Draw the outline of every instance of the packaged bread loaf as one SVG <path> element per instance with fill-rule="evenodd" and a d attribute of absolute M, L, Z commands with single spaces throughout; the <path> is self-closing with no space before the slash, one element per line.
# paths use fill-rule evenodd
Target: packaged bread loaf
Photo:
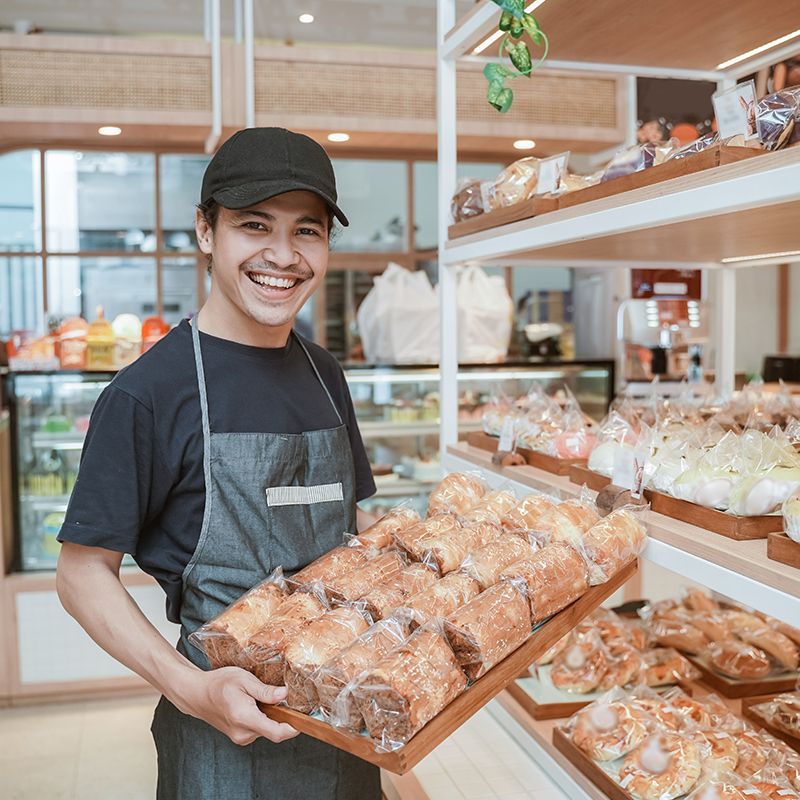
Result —
<path fill-rule="evenodd" d="M 292 591 L 304 586 L 308 586 L 315 583 L 326 585 L 338 576 L 362 566 L 377 555 L 378 551 L 372 548 L 357 546 L 340 546 L 330 551 L 291 576 L 287 578 L 287 584 Z"/>
<path fill-rule="evenodd" d="M 531 631 L 531 621 L 529 607 L 524 591 L 513 582 L 504 582 L 488 589 L 449 616 L 444 623 L 445 633 L 460 665 L 471 680 L 476 680 L 518 647 L 527 639 Z"/>
<path fill-rule="evenodd" d="M 537 552 L 530 558 L 513 564 L 501 573 L 501 580 L 511 580 L 520 579 L 524 581 L 531 610 L 532 623 L 536 624 L 546 619 L 571 603 L 587 591 L 589 587 L 587 563 L 582 555 L 570 546 L 562 544 L 553 544 L 545 547 Z"/>
<path fill-rule="evenodd" d="M 458 572 L 452 572 L 437 580 L 428 588 L 405 601 L 401 607 L 395 611 L 394 616 L 406 622 L 412 631 L 434 618 L 445 618 L 477 596 L 481 590 L 479 583 L 468 575 Z"/>
<path fill-rule="evenodd" d="M 651 626 L 650 633 L 657 643 L 665 647 L 672 647 L 691 654 L 698 654 L 705 651 L 710 642 L 703 632 L 689 622 L 689 615 L 683 615 L 679 618 L 662 618 L 655 620 Z"/>
<path fill-rule="evenodd" d="M 579 546 L 585 532 L 601 519 L 598 512 L 590 505 L 577 500 L 569 500 L 544 511 L 539 518 L 536 528 L 532 531 L 545 543 L 563 543 Z"/>
<path fill-rule="evenodd" d="M 624 509 L 620 509 L 606 516 L 589 529 L 583 537 L 582 547 L 590 563 L 590 579 L 593 586 L 607 581 L 640 553 L 646 542 L 646 529 L 634 513 Z"/>
<path fill-rule="evenodd" d="M 510 532 L 520 532 L 524 534 L 537 530 L 539 521 L 544 513 L 551 510 L 556 506 L 556 502 L 551 498 L 545 495 L 531 494 L 524 499 L 501 518 L 504 529 Z"/>
<path fill-rule="evenodd" d="M 351 547 L 360 545 L 375 548 L 382 551 L 393 546 L 395 534 L 404 529 L 420 521 L 419 515 L 413 510 L 409 508 L 400 507 L 389 512 L 364 531 L 353 538 L 350 543 Z"/>
<path fill-rule="evenodd" d="M 498 582 L 504 569 L 516 562 L 532 556 L 536 549 L 522 537 L 516 536 L 503 535 L 493 540 L 469 554 L 461 565 L 460 570 L 464 573 L 477 581 L 483 591 Z"/>
<path fill-rule="evenodd" d="M 310 621 L 292 638 L 285 650 L 285 684 L 288 690 L 286 700 L 287 706 L 308 714 L 317 707 L 316 691 L 312 678 L 313 673 L 338 652 L 348 645 L 358 636 L 368 629 L 372 621 L 358 606 L 336 608 Z"/>
<path fill-rule="evenodd" d="M 403 569 L 389 580 L 375 587 L 362 598 L 366 610 L 374 620 L 381 620 L 388 616 L 406 600 L 427 588 L 438 579 L 438 574 L 426 564 L 414 563 Z"/>
<path fill-rule="evenodd" d="M 754 646 L 764 651 L 774 659 L 786 670 L 796 671 L 800 662 L 800 651 L 791 639 L 779 632 L 768 627 L 765 624 L 758 628 L 736 631 L 737 635 L 746 643 Z"/>
<path fill-rule="evenodd" d="M 611 691 L 596 701 L 572 716 L 566 726 L 566 731 L 576 746 L 594 760 L 600 762 L 613 761 L 626 755 L 636 749 L 646 738 L 651 724 L 648 715 L 627 697 L 625 693 L 618 689 Z"/>
<path fill-rule="evenodd" d="M 531 156 L 515 161 L 503 170 L 487 191 L 488 210 L 494 210 L 516 204 L 535 196 L 538 180 L 540 160 Z"/>
<path fill-rule="evenodd" d="M 451 212 L 454 222 L 459 222 L 484 214 L 484 208 L 482 186 L 482 181 L 475 179 L 461 179 L 451 201 Z"/>
<path fill-rule="evenodd" d="M 488 487 L 480 477 L 466 473 L 449 473 L 430 494 L 428 508 L 428 515 L 432 516 L 436 514 L 446 513 L 463 514 L 479 502 L 487 493 Z"/>
<path fill-rule="evenodd" d="M 453 514 L 438 514 L 398 531 L 394 536 L 396 546 L 410 558 L 417 561 L 421 560 L 424 554 L 426 541 L 447 534 L 460 531 L 462 527 L 460 520 Z"/>
<path fill-rule="evenodd" d="M 502 530 L 498 523 L 486 522 L 473 522 L 457 531 L 424 540 L 424 551 L 422 555 L 422 560 L 434 565 L 442 575 L 456 570 L 470 553 L 482 547 L 502 535 Z"/>
<path fill-rule="evenodd" d="M 764 652 L 759 649 L 735 639 L 730 639 L 720 643 L 713 643 L 708 647 L 707 656 L 709 662 L 715 670 L 728 677 L 743 680 L 749 680 L 763 678 L 769 675 L 772 669 L 769 659 Z"/>
<path fill-rule="evenodd" d="M 688 609 L 695 612 L 716 612 L 720 611 L 720 605 L 712 596 L 703 590 L 696 587 L 688 587 L 683 590 L 682 601 L 683 605 Z"/>
<path fill-rule="evenodd" d="M 584 694 L 596 690 L 608 671 L 610 657 L 607 650 L 598 632 L 593 629 L 573 636 L 569 645 L 554 661 L 550 671 L 550 679 L 554 686 L 563 691 Z"/>
<path fill-rule="evenodd" d="M 363 728 L 363 718 L 348 687 L 363 672 L 376 664 L 408 638 L 408 628 L 393 617 L 375 623 L 349 645 L 331 657 L 312 677 L 320 707 L 333 726 L 357 732 Z"/>
<path fill-rule="evenodd" d="M 659 647 L 644 651 L 642 655 L 645 663 L 644 682 L 648 687 L 659 687 L 699 679 L 702 673 L 674 648 Z"/>
<path fill-rule="evenodd" d="M 405 560 L 399 553 L 392 551 L 378 556 L 359 567 L 333 579 L 324 585 L 327 595 L 337 602 L 356 601 L 368 593 L 372 588 L 393 578 L 406 566 Z"/>
<path fill-rule="evenodd" d="M 212 669 L 227 666 L 241 666 L 244 649 L 251 636 L 267 622 L 287 596 L 280 568 L 268 578 L 251 589 L 211 620 L 207 622 L 189 636 L 189 641 L 204 652 Z"/>
<path fill-rule="evenodd" d="M 473 521 L 500 520 L 518 504 L 518 500 L 513 493 L 507 490 L 498 490 L 486 494 L 477 504 L 467 511 L 464 516 L 467 521 Z"/>
<path fill-rule="evenodd" d="M 364 719 L 369 734 L 381 750 L 392 751 L 404 745 L 422 728 L 466 688 L 467 680 L 441 630 L 431 623 L 420 628 L 403 644 L 358 678 L 352 690 L 356 703 Z"/>

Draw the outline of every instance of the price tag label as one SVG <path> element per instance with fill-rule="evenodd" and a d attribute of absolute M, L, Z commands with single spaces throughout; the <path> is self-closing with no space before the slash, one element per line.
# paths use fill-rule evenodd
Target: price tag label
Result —
<path fill-rule="evenodd" d="M 514 450 L 515 446 L 515 435 L 516 421 L 512 416 L 507 416 L 504 421 L 499 441 L 498 450 L 502 452 L 510 452 Z"/>
<path fill-rule="evenodd" d="M 614 485 L 631 491 L 632 497 L 637 498 L 641 496 L 647 458 L 647 452 L 639 450 L 634 450 L 627 448 L 620 448 L 615 455 L 612 481 Z"/>
<path fill-rule="evenodd" d="M 567 151 L 565 152 L 542 160 L 539 166 L 539 171 L 537 185 L 536 194 L 544 194 L 555 191 L 559 188 L 561 180 L 566 171 L 567 163 L 571 152 Z"/>
<path fill-rule="evenodd" d="M 747 141 L 759 138 L 756 121 L 756 93 L 754 80 L 750 80 L 744 83 L 738 84 L 730 89 L 715 93 L 712 98 L 719 135 L 722 140 L 741 135 Z"/>

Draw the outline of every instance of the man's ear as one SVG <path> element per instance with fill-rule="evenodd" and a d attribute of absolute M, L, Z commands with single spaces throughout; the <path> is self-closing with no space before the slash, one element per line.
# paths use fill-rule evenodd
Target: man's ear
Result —
<path fill-rule="evenodd" d="M 213 237 L 213 231 L 205 217 L 199 209 L 196 209 L 195 216 L 195 230 L 199 249 L 206 255 L 210 255 L 212 251 Z"/>

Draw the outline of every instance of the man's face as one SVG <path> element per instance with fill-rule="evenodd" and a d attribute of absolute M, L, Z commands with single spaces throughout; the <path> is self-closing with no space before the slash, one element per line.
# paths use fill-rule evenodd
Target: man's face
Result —
<path fill-rule="evenodd" d="M 202 252 L 212 256 L 213 272 L 212 290 L 234 315 L 241 314 L 260 325 L 278 328 L 290 326 L 303 305 L 316 289 L 325 276 L 329 257 L 328 234 L 328 210 L 324 201 L 316 194 L 306 191 L 291 191 L 241 210 L 221 209 L 213 232 L 199 211 L 196 218 L 198 244 Z"/>

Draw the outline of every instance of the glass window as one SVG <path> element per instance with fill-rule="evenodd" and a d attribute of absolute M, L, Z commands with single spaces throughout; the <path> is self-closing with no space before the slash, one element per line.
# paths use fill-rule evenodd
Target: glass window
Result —
<path fill-rule="evenodd" d="M 49 252 L 106 251 L 154 252 L 157 247 L 155 232 L 155 158 L 154 154 L 65 151 L 47 151 L 45 161 L 45 180 L 47 199 L 47 247 Z"/>
<path fill-rule="evenodd" d="M 337 181 L 338 203 L 350 221 L 350 227 L 339 228 L 339 233 L 334 239 L 334 247 L 338 252 L 406 251 L 407 191 L 406 162 L 392 161 L 347 159 L 333 161 Z"/>
<path fill-rule="evenodd" d="M 194 227 L 195 207 L 199 200 L 202 177 L 211 157 L 201 154 L 188 154 L 184 155 L 160 155 L 161 225 L 164 251 L 192 252 L 196 247 L 196 240 Z"/>
<path fill-rule="evenodd" d="M 40 169 L 39 152 L 35 150 L 21 150 L 0 155 L 0 251 L 11 252 L 40 250 L 40 230 L 39 223 L 41 214 L 40 201 Z"/>
<path fill-rule="evenodd" d="M 198 309 L 197 288 L 200 267 L 196 258 L 171 258 L 162 260 L 161 271 L 163 318 L 169 325 L 175 325 L 183 319 L 194 314 Z M 205 270 L 205 261 L 201 269 Z"/>
<path fill-rule="evenodd" d="M 105 317 L 111 322 L 120 313 L 134 313 L 142 319 L 157 313 L 156 264 L 154 258 L 121 256 L 92 258 L 72 257 L 49 257 L 47 263 L 48 308 L 50 315 L 59 319 L 68 316 L 79 315 L 90 321 L 96 317 L 97 306 L 103 306 Z"/>
<path fill-rule="evenodd" d="M 13 331 L 29 331 L 39 334 L 44 333 L 43 321 L 42 267 L 40 258 L 31 256 L 0 257 L 0 337 L 6 337 Z"/>

